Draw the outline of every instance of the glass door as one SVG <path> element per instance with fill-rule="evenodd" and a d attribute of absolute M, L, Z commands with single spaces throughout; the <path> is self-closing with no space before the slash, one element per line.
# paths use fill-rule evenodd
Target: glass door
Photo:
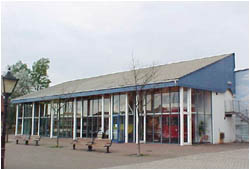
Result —
<path fill-rule="evenodd" d="M 113 142 L 118 142 L 118 116 L 113 116 L 113 126 L 112 130 L 113 128 L 112 134 L 112 138 Z"/>
<path fill-rule="evenodd" d="M 124 142 L 125 140 L 125 116 L 120 115 L 119 118 L 119 122 L 118 127 L 119 125 L 119 132 L 118 130 L 119 135 L 119 139 L 118 142 Z"/>
<path fill-rule="evenodd" d="M 112 131 L 113 139 L 112 137 L 113 142 L 121 143 L 125 141 L 125 116 L 118 115 L 114 115 L 116 116 L 113 116 L 113 133 Z"/>

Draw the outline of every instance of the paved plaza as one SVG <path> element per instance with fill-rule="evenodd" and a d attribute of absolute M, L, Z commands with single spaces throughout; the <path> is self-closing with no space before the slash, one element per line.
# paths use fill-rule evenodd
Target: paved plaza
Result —
<path fill-rule="evenodd" d="M 187 146 L 182 147 L 176 144 L 141 144 L 142 152 L 145 156 L 139 157 L 135 156 L 136 152 L 136 144 L 131 143 L 127 144 L 113 144 L 110 149 L 111 153 L 105 153 L 105 148 L 98 148 L 92 152 L 88 152 L 87 148 L 75 150 L 72 149 L 72 139 L 60 139 L 60 144 L 61 148 L 55 148 L 56 139 L 42 138 L 41 141 L 40 146 L 28 145 L 24 145 L 23 143 L 16 145 L 13 136 L 11 136 L 10 141 L 6 146 L 6 168 L 16 169 L 17 168 L 26 169 L 35 168 L 33 169 L 53 168 L 81 169 L 86 168 L 163 168 L 241 168 L 249 168 L 249 147 L 248 143 L 236 143 L 216 145 L 206 144 Z"/>

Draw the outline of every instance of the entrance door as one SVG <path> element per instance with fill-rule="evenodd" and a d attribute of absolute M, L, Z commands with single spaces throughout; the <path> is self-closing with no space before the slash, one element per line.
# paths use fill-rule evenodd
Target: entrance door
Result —
<path fill-rule="evenodd" d="M 117 143 L 121 143 L 125 141 L 125 116 L 121 115 L 116 115 L 114 116 L 113 117 L 113 130 L 112 134 L 113 136 L 112 141 Z"/>

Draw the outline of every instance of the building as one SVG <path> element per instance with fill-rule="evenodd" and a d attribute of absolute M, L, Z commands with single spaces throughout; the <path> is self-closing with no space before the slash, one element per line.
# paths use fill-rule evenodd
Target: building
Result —
<path fill-rule="evenodd" d="M 248 142 L 249 140 L 249 119 L 248 121 L 249 113 L 249 69 L 241 69 L 243 70 L 239 70 L 235 71 L 235 78 L 236 82 L 235 87 L 236 91 L 235 96 L 235 100 L 237 104 L 236 106 L 238 106 L 238 111 L 243 114 L 245 114 L 247 118 L 246 121 L 238 117 L 236 117 L 236 139 L 239 141 L 244 141 Z"/>
<path fill-rule="evenodd" d="M 135 92 L 135 86 L 133 83 L 133 72 L 129 71 L 89 78 L 66 82 L 12 100 L 16 105 L 16 130 L 15 134 L 26 134 L 46 136 L 51 138 L 56 137 L 58 131 L 60 136 L 74 138 L 96 137 L 98 131 L 102 131 L 105 138 L 109 138 L 118 143 L 129 142 L 160 143 L 177 143 L 181 145 L 189 145 L 195 143 L 210 143 L 231 142 L 235 141 L 235 116 L 227 116 L 225 113 L 224 101 L 231 101 L 235 92 L 235 78 L 234 74 L 235 64 L 235 53 L 170 64 L 157 66 L 157 76 L 143 87 L 144 91 L 143 106 L 139 109 L 140 115 L 135 114 L 135 102 L 142 96 L 136 97 Z M 150 71 L 150 68 L 143 68 L 138 71 L 145 72 Z"/>

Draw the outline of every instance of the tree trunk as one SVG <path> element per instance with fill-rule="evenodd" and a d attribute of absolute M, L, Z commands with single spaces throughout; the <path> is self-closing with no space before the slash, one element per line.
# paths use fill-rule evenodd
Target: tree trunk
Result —
<path fill-rule="evenodd" d="M 140 142 L 140 122 L 139 111 L 138 113 L 138 138 L 137 151 L 137 156 L 141 156 Z"/>
<path fill-rule="evenodd" d="M 60 116 L 59 110 L 61 109 L 58 109 L 57 112 L 57 120 L 58 118 L 57 127 L 57 143 L 56 147 L 59 147 L 59 127 L 60 129 L 59 125 L 60 121 L 59 115 Z"/>
<path fill-rule="evenodd" d="M 138 125 L 135 126 L 139 127 L 137 129 L 138 133 L 137 131 L 138 135 L 135 136 L 139 136 L 138 137 L 137 141 L 138 139 L 137 147 L 137 156 L 140 156 L 141 155 L 140 146 L 140 128 L 139 124 L 140 126 L 139 113 L 139 105 L 138 96 L 136 92 L 136 112 L 137 116 L 136 116 L 138 120 L 137 119 Z"/>

